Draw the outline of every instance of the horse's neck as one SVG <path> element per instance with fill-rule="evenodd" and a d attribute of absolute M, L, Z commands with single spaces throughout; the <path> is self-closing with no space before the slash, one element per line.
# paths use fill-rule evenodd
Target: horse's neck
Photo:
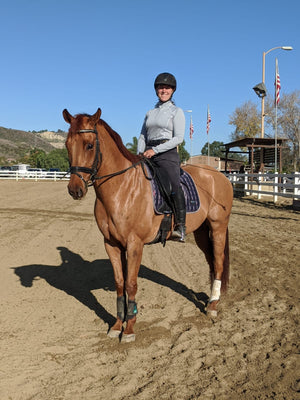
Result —
<path fill-rule="evenodd" d="M 121 189 L 125 188 L 128 191 L 128 183 L 127 181 L 128 175 L 126 172 L 122 173 L 122 171 L 127 170 L 132 164 L 120 151 L 117 145 L 111 137 L 107 134 L 103 143 L 101 151 L 102 151 L 102 158 L 100 167 L 97 175 L 104 178 L 100 178 L 100 185 L 97 185 L 101 193 L 101 197 L 105 196 L 112 197 L 117 185 Z M 114 189 L 112 192 L 112 187 Z"/>
<path fill-rule="evenodd" d="M 124 169 L 128 168 L 129 166 L 133 164 L 122 154 L 113 140 L 111 139 L 109 144 L 108 146 L 106 145 L 103 153 L 102 154 L 102 162 L 100 168 L 101 175 L 105 175 L 115 173 Z"/>

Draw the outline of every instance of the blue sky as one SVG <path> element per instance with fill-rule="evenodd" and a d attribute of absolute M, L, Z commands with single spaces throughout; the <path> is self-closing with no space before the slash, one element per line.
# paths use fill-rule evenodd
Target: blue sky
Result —
<path fill-rule="evenodd" d="M 274 91 L 275 57 L 278 58 L 282 92 L 289 93 L 300 89 L 300 29 L 299 24 L 300 0 L 217 0 L 213 1 L 193 0 L 28 0 L 11 0 L 0 4 L 1 23 L 0 28 L 1 57 L 0 70 L 0 126 L 24 130 L 67 130 L 68 126 L 62 118 L 62 111 L 65 107 L 73 114 L 84 112 L 92 114 L 100 107 L 103 119 L 120 134 L 125 144 L 132 141 L 133 135 L 138 137 L 145 114 L 157 102 L 152 83 L 159 72 L 172 72 L 176 77 L 179 86 L 174 96 L 175 103 L 184 110 L 193 110 L 194 135 L 191 147 L 188 131 L 190 114 L 186 112 L 186 149 L 194 155 L 199 154 L 207 140 L 206 129 L 206 116 L 208 103 L 212 118 L 209 140 L 229 142 L 233 127 L 228 124 L 229 118 L 236 108 L 250 100 L 257 104 L 260 111 L 260 100 L 251 88 L 262 81 L 262 52 L 277 46 L 293 46 L 293 51 L 275 50 L 266 55 L 266 86 L 272 96 Z"/>

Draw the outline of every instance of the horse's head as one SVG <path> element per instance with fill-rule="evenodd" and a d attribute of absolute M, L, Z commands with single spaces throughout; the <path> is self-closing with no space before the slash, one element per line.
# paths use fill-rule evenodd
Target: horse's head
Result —
<path fill-rule="evenodd" d="M 99 107 L 97 111 L 94 115 L 80 114 L 73 116 L 65 109 L 63 111 L 63 116 L 66 122 L 70 124 L 70 126 L 66 142 L 69 157 L 71 177 L 68 186 L 68 190 L 71 196 L 75 199 L 80 199 L 84 197 L 87 192 L 88 187 L 92 182 L 98 171 L 101 161 L 101 156 L 97 128 L 97 123 L 100 121 L 101 111 Z"/>

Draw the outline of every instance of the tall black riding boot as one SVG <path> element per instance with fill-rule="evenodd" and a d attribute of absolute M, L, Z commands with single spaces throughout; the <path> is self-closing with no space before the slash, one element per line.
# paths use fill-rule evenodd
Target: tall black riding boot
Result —
<path fill-rule="evenodd" d="M 172 238 L 178 241 L 183 242 L 185 241 L 186 228 L 185 224 L 186 218 L 186 206 L 184 194 L 181 188 L 175 193 L 172 193 L 171 196 L 174 207 L 174 212 L 175 214 L 174 219 L 175 225 L 172 234 L 171 238 Z"/>

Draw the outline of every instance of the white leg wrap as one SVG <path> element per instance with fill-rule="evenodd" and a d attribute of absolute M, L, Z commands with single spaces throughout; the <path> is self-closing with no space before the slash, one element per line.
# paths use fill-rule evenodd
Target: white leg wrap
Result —
<path fill-rule="evenodd" d="M 221 282 L 221 280 L 217 280 L 215 279 L 213 283 L 211 295 L 209 301 L 210 302 L 221 299 L 220 298 Z"/>

